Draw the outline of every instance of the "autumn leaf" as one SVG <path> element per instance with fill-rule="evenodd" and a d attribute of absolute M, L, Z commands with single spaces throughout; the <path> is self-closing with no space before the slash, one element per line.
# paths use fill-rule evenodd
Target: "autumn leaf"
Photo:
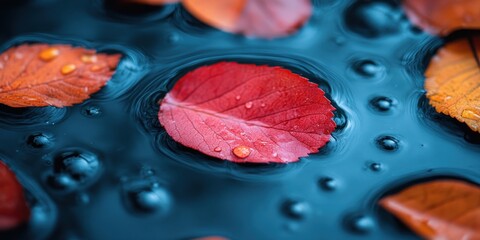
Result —
<path fill-rule="evenodd" d="M 284 163 L 298 161 L 298 158 L 314 152 L 328 142 L 336 124 L 332 120 L 334 108 L 317 85 L 300 76 L 280 67 L 259 66 L 252 64 L 241 64 L 233 62 L 223 62 L 212 65 L 200 67 L 188 73 L 180 79 L 162 101 L 158 117 L 160 122 L 173 139 L 184 145 L 214 157 L 235 162 L 266 163 L 271 162 Z"/>
<path fill-rule="evenodd" d="M 13 107 L 36 107 L 52 105 L 58 107 L 70 106 L 88 99 L 90 95 L 100 90 L 112 76 L 121 56 L 118 54 L 99 54 L 92 50 L 66 45 L 28 44 L 24 44 L 9 49 L 0 55 L 0 103 Z"/>
<path fill-rule="evenodd" d="M 457 180 L 438 180 L 429 182 L 418 184 L 408 188 L 397 194 L 386 197 L 380 200 L 379 204 L 388 211 L 395 215 L 414 231 L 420 235 L 428 239 L 480 239 L 480 188 L 472 184 Z"/>
<path fill-rule="evenodd" d="M 403 4 L 407 15 L 412 22 L 428 32 L 434 34 L 445 36 L 456 30 L 465 29 L 480 29 L 480 1 L 476 0 L 404 0 Z"/>
<path fill-rule="evenodd" d="M 472 38 L 458 40 L 447 44 L 433 57 L 425 73 L 426 78 L 425 87 L 430 104 L 435 107 L 436 111 L 449 115 L 466 124 L 474 131 L 480 132 L 480 60 L 479 62 L 480 41 L 480 37 L 470 37 Z"/>
<path fill-rule="evenodd" d="M 182 0 L 183 5 L 190 13 L 203 22 L 212 26 L 228 32 L 243 34 L 249 36 L 253 36 L 267 38 L 279 37 L 288 35 L 295 31 L 307 21 L 312 12 L 312 5 L 310 0 L 298 0 L 294 1 L 290 0 L 211 0 L 207 1 L 201 0 Z"/>
<path fill-rule="evenodd" d="M 14 173 L 2 162 L 0 160 L 0 230 L 8 230 L 16 227 L 25 222 L 29 219 L 30 215 L 30 211 L 25 199 L 22 187 L 16 178 Z"/>

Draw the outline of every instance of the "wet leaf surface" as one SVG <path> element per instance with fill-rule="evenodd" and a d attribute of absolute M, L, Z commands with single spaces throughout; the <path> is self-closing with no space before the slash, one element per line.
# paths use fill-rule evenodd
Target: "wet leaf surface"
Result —
<path fill-rule="evenodd" d="M 80 103 L 87 99 L 94 93 L 100 90 L 112 76 L 121 56 L 117 54 L 108 55 L 102 53 L 98 54 L 93 50 L 65 45 L 31 44 L 25 44 L 8 49 L 0 55 L 0 103 L 13 107 L 30 107 L 51 106 L 62 107 Z"/>
<path fill-rule="evenodd" d="M 380 200 L 379 204 L 388 211 L 392 213 L 418 234 L 428 239 L 480 239 L 480 187 L 463 181 L 455 180 L 436 180 L 411 186 L 397 194 L 386 197 Z"/>
<path fill-rule="evenodd" d="M 433 57 L 428 68 L 425 73 L 426 78 L 425 87 L 430 104 L 434 106 L 437 111 L 451 116 L 462 122 L 464 122 L 474 131 L 480 132 L 480 63 L 479 59 L 480 41 L 480 37 L 471 37 L 458 40 L 447 44 Z"/>
<path fill-rule="evenodd" d="M 335 129 L 335 124 L 332 119 L 334 108 L 317 85 L 300 76 L 280 67 L 259 66 L 251 64 L 242 64 L 231 62 L 222 62 L 212 65 L 198 68 L 183 76 L 161 102 L 159 117 L 160 122 L 165 128 L 169 135 L 182 144 L 200 151 L 210 156 L 235 162 L 268 163 L 273 162 L 282 163 L 298 161 L 298 158 L 315 152 L 330 140 L 330 133 Z"/>
<path fill-rule="evenodd" d="M 30 211 L 25 199 L 22 187 L 16 178 L 14 173 L 2 162 L 0 160 L 0 231 L 4 230 L 8 230 L 16 227 L 25 222 L 29 219 L 30 215 Z"/>
<path fill-rule="evenodd" d="M 434 34 L 445 36 L 456 30 L 465 29 L 480 29 L 480 1 L 464 0 L 404 0 L 403 3 L 407 15 L 412 22 L 428 32 Z"/>
<path fill-rule="evenodd" d="M 312 5 L 310 0 L 298 0 L 294 1 L 288 0 L 213 0 L 209 1 L 197 0 L 183 0 L 182 2 L 185 8 L 193 15 L 202 21 L 212 26 L 228 32 L 239 33 L 248 36 L 252 36 L 266 38 L 272 38 L 286 36 L 294 32 L 306 22 L 312 13 Z"/>

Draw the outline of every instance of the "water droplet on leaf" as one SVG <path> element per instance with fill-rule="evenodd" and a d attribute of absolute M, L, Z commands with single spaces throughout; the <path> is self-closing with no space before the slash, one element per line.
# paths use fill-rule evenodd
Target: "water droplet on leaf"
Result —
<path fill-rule="evenodd" d="M 44 61 L 50 61 L 54 59 L 58 56 L 59 56 L 60 52 L 58 48 L 48 48 L 44 50 L 42 50 L 39 54 L 39 58 Z"/>
<path fill-rule="evenodd" d="M 253 102 L 249 101 L 250 102 L 245 103 L 245 108 L 247 109 L 251 109 L 253 106 Z"/>
<path fill-rule="evenodd" d="M 242 146 L 238 146 L 233 149 L 233 153 L 236 157 L 241 158 L 245 158 L 249 156 L 251 151 L 249 147 L 241 145 Z"/>
<path fill-rule="evenodd" d="M 68 65 L 64 65 L 61 69 L 61 73 L 64 75 L 67 75 L 73 73 L 76 69 L 76 65 L 74 64 L 66 64 Z"/>

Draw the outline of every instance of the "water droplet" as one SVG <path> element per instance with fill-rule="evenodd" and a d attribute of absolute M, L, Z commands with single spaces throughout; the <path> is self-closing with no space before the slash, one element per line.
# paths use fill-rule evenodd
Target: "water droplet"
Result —
<path fill-rule="evenodd" d="M 371 163 L 369 166 L 370 170 L 377 172 L 381 171 L 382 169 L 382 165 L 379 163 Z"/>
<path fill-rule="evenodd" d="M 377 78 L 381 77 L 384 73 L 385 71 L 385 67 L 379 63 L 375 61 L 371 60 L 359 60 L 355 62 L 354 61 L 352 68 L 356 74 L 357 74 L 363 77 L 372 78 Z"/>
<path fill-rule="evenodd" d="M 76 65 L 74 64 L 66 64 L 68 65 L 64 65 L 61 69 L 61 73 L 64 75 L 67 75 L 73 73 L 76 69 Z"/>
<path fill-rule="evenodd" d="M 239 95 L 238 94 L 235 98 L 237 101 L 241 99 L 241 96 Z"/>
<path fill-rule="evenodd" d="M 386 112 L 392 109 L 395 105 L 396 101 L 390 98 L 386 97 L 376 97 L 370 100 L 370 104 L 371 108 L 377 111 L 382 112 Z"/>
<path fill-rule="evenodd" d="M 263 103 L 261 105 L 262 109 L 264 107 L 266 107 L 266 105 L 267 104 Z"/>
<path fill-rule="evenodd" d="M 86 205 L 90 203 L 90 198 L 89 194 L 83 192 L 81 193 L 76 194 L 75 199 L 76 203 L 79 205 Z"/>
<path fill-rule="evenodd" d="M 288 200 L 284 202 L 282 206 L 282 210 L 285 215 L 290 218 L 299 220 L 304 218 L 309 214 L 311 210 L 310 205 L 306 202 L 304 201 Z"/>
<path fill-rule="evenodd" d="M 29 136 L 28 136 L 27 140 L 27 144 L 34 148 L 45 148 L 49 147 L 53 145 L 53 138 L 51 135 L 43 133 L 36 133 Z"/>
<path fill-rule="evenodd" d="M 97 106 L 91 105 L 90 105 L 82 108 L 82 113 L 84 116 L 91 117 L 99 117 L 102 113 L 101 108 Z"/>
<path fill-rule="evenodd" d="M 349 29 L 354 32 L 365 37 L 377 37 L 394 34 L 398 32 L 400 27 L 401 13 L 392 5 L 385 2 L 373 1 L 358 1 L 348 9 L 345 14 L 345 21 Z"/>
<path fill-rule="evenodd" d="M 47 181 L 48 185 L 53 188 L 59 190 L 66 190 L 68 191 L 73 189 L 77 186 L 77 182 L 74 180 L 67 174 L 59 173 L 61 174 L 56 174 L 48 176 Z"/>
<path fill-rule="evenodd" d="M 238 146 L 233 149 L 233 153 L 236 157 L 241 158 L 245 158 L 249 156 L 251 151 L 249 147 L 241 145 L 239 146 Z"/>
<path fill-rule="evenodd" d="M 88 64 L 89 63 L 96 63 L 98 59 L 96 55 L 94 54 L 85 54 L 81 56 L 81 61 Z"/>
<path fill-rule="evenodd" d="M 253 102 L 249 101 L 250 102 L 245 103 L 245 108 L 247 109 L 251 109 L 253 106 Z"/>
<path fill-rule="evenodd" d="M 98 159 L 94 154 L 87 152 L 75 151 L 68 151 L 58 154 L 53 161 L 53 174 L 49 177 L 48 181 L 52 187 L 64 190 L 70 190 L 76 187 L 80 187 L 88 185 L 98 178 L 100 171 L 100 163 Z"/>
<path fill-rule="evenodd" d="M 399 140 L 392 136 L 381 136 L 376 139 L 377 146 L 381 149 L 388 151 L 396 151 L 399 147 Z"/>
<path fill-rule="evenodd" d="M 39 58 L 44 61 L 50 61 L 56 58 L 60 54 L 60 50 L 57 48 L 48 48 L 43 50 L 38 54 Z"/>
<path fill-rule="evenodd" d="M 326 191 L 332 191 L 336 189 L 338 184 L 337 185 L 337 181 L 335 179 L 328 177 L 324 177 L 320 179 L 319 179 L 318 183 L 319 187 Z"/>
<path fill-rule="evenodd" d="M 349 216 L 346 221 L 347 223 L 347 227 L 354 232 L 363 234 L 367 233 L 371 231 L 375 228 L 375 224 L 374 220 L 370 217 L 365 215 L 352 215 L 354 216 Z"/>
<path fill-rule="evenodd" d="M 142 178 L 126 183 L 124 189 L 129 204 L 136 210 L 145 213 L 149 213 L 158 212 L 163 214 L 169 211 L 171 207 L 173 201 L 171 196 L 168 190 L 164 187 L 154 178 Z"/>
<path fill-rule="evenodd" d="M 219 147 L 215 147 L 214 150 L 216 152 L 221 152 L 222 150 L 223 149 Z"/>
<path fill-rule="evenodd" d="M 475 111 L 473 110 L 467 109 L 462 111 L 462 115 L 460 115 L 464 118 L 477 121 L 480 120 L 480 114 L 479 114 Z"/>
<path fill-rule="evenodd" d="M 277 151 L 276 153 L 275 151 L 273 154 L 272 152 L 272 157 L 277 157 L 278 155 Z"/>

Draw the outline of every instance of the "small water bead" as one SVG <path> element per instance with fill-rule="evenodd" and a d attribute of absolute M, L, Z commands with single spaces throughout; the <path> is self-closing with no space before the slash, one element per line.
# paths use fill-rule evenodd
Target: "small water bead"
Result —
<path fill-rule="evenodd" d="M 235 156 L 243 159 L 249 156 L 251 152 L 250 148 L 246 146 L 241 145 L 236 147 L 232 150 L 232 151 Z"/>
<path fill-rule="evenodd" d="M 219 147 L 215 147 L 214 150 L 216 152 L 221 152 L 222 150 L 223 149 Z"/>
<path fill-rule="evenodd" d="M 237 101 L 241 99 L 241 96 L 239 95 L 238 94 L 235 98 Z"/>
<path fill-rule="evenodd" d="M 328 177 L 322 177 L 324 178 L 320 178 L 318 182 L 319 187 L 326 191 L 331 191 L 335 190 L 338 186 L 338 184 L 336 180 L 332 178 Z"/>
<path fill-rule="evenodd" d="M 88 64 L 92 63 L 96 63 L 98 59 L 96 55 L 92 54 L 85 54 L 81 56 L 81 61 Z"/>
<path fill-rule="evenodd" d="M 68 65 L 64 65 L 61 69 L 61 73 L 64 75 L 67 75 L 73 73 L 76 69 L 76 65 L 74 64 L 66 64 Z"/>
<path fill-rule="evenodd" d="M 62 173 L 51 175 L 47 178 L 47 182 L 49 186 L 55 189 L 60 190 L 69 191 L 74 189 L 77 187 L 77 183 L 70 175 Z"/>
<path fill-rule="evenodd" d="M 253 106 L 253 102 L 249 101 L 250 102 L 245 103 L 245 108 L 247 109 L 251 109 Z"/>
<path fill-rule="evenodd" d="M 381 1 L 358 1 L 348 9 L 344 17 L 348 28 L 354 32 L 365 37 L 378 37 L 395 34 L 399 31 L 401 17 L 401 13 L 392 5 Z"/>
<path fill-rule="evenodd" d="M 371 108 L 377 111 L 381 112 L 385 112 L 389 111 L 396 105 L 396 101 L 390 98 L 381 96 L 382 97 L 376 97 L 372 99 L 371 99 L 369 104 Z"/>
<path fill-rule="evenodd" d="M 38 56 L 39 56 L 40 59 L 44 61 L 50 61 L 54 59 L 60 55 L 60 50 L 57 48 L 48 48 L 46 49 L 41 51 Z"/>
<path fill-rule="evenodd" d="M 36 133 L 29 136 L 28 136 L 27 140 L 27 144 L 32 147 L 35 148 L 45 148 L 49 147 L 53 145 L 53 138 L 51 135 L 43 133 Z"/>
<path fill-rule="evenodd" d="M 369 165 L 369 169 L 375 172 L 378 172 L 382 170 L 382 165 L 379 163 L 372 163 Z"/>
<path fill-rule="evenodd" d="M 167 189 L 157 182 L 156 178 L 142 178 L 129 182 L 125 183 L 126 185 L 124 190 L 131 206 L 137 211 L 145 213 L 159 212 L 164 214 L 169 211 L 173 202 L 171 195 Z"/>
<path fill-rule="evenodd" d="M 378 78 L 382 76 L 385 72 L 385 67 L 379 63 L 375 61 L 371 60 L 359 60 L 354 63 L 352 67 L 355 73 L 363 77 L 372 78 Z"/>
<path fill-rule="evenodd" d="M 311 208 L 309 204 L 304 201 L 288 200 L 283 203 L 282 208 L 283 213 L 288 217 L 294 219 L 298 220 L 303 219 L 311 212 Z"/>
<path fill-rule="evenodd" d="M 82 108 L 82 113 L 84 116 L 91 117 L 99 117 L 102 113 L 101 108 L 97 106 L 90 105 Z"/>
<path fill-rule="evenodd" d="M 347 222 L 347 227 L 354 232 L 363 234 L 367 233 L 371 231 L 375 228 L 375 224 L 374 220 L 370 217 L 365 215 L 356 215 L 348 217 Z"/>
<path fill-rule="evenodd" d="M 392 136 L 381 136 L 376 139 L 376 143 L 379 148 L 388 151 L 396 151 L 399 147 L 399 140 Z"/>

